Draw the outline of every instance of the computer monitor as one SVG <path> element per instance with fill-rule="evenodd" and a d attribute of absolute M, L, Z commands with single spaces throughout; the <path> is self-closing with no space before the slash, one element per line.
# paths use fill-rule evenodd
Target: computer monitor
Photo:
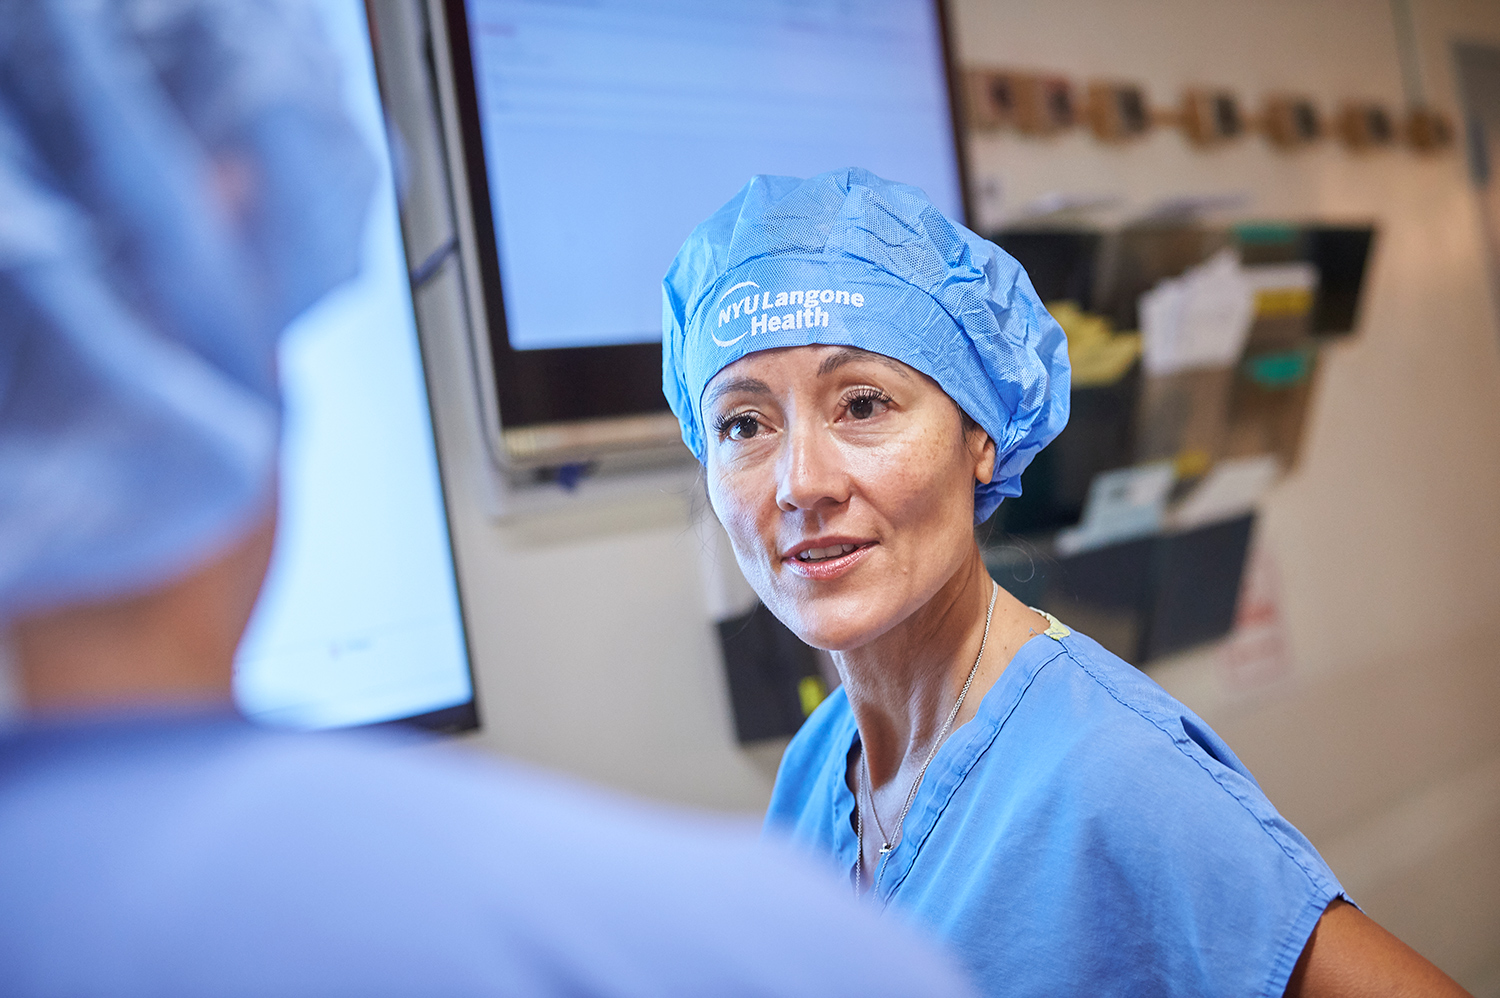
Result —
<path fill-rule="evenodd" d="M 678 432 L 660 390 L 661 278 L 687 235 L 756 174 L 807 176 L 851 165 L 921 187 L 948 216 L 964 221 L 964 187 L 942 4 L 936 0 L 866 0 L 855 6 L 830 2 L 792 5 L 775 0 L 598 0 L 584 5 L 532 0 L 432 0 L 440 87 L 468 269 L 470 306 L 492 441 L 502 463 L 544 463 L 591 449 L 675 440 Z"/>
<path fill-rule="evenodd" d="M 360 274 L 303 314 L 285 334 L 279 356 L 285 411 L 278 534 L 269 577 L 236 661 L 235 691 L 240 708 L 251 719 L 268 724 L 307 729 L 406 721 L 430 728 L 461 729 L 477 725 L 471 672 L 423 366 L 400 235 L 390 161 L 362 0 L 315 0 L 314 7 L 340 60 L 347 107 L 379 165 L 379 179 L 367 221 Z"/>

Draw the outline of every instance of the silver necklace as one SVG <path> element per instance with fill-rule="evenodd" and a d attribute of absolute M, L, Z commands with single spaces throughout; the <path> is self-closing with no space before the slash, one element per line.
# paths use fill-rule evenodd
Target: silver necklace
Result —
<path fill-rule="evenodd" d="M 964 684 L 907 794 L 895 827 L 895 839 L 886 836 L 875 808 L 867 752 L 861 747 L 861 764 L 858 787 L 863 791 L 882 842 L 879 852 L 879 861 L 871 894 L 877 893 L 887 866 L 888 856 L 899 843 L 904 823 L 925 774 L 936 755 L 960 709 L 977 673 L 977 669 L 985 650 L 999 586 L 992 581 L 992 592 L 987 611 L 981 646 Z M 859 894 L 862 877 L 863 849 L 863 810 L 856 795 L 856 818 L 857 852 L 854 876 L 854 891 Z"/>

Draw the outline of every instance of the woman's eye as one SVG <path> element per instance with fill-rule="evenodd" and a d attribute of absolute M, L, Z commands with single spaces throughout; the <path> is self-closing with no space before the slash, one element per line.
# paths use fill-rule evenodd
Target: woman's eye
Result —
<path fill-rule="evenodd" d="M 744 440 L 756 435 L 761 427 L 759 422 L 753 415 L 742 415 L 731 419 L 726 423 L 723 433 L 726 438 L 732 440 Z"/>
<path fill-rule="evenodd" d="M 878 393 L 865 392 L 849 398 L 845 404 L 847 413 L 850 418 L 859 421 L 870 419 L 881 411 L 881 407 L 889 403 L 891 399 Z"/>

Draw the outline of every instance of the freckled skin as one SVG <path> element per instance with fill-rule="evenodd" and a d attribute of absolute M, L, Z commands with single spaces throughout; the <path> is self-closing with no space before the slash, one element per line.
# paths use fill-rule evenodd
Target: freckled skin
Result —
<path fill-rule="evenodd" d="M 874 640 L 930 602 L 971 556 L 974 478 L 993 466 L 993 451 L 981 430 L 965 435 L 960 410 L 932 380 L 910 368 L 868 354 L 819 377 L 818 368 L 838 347 L 806 346 L 753 353 L 720 372 L 706 391 L 709 496 L 731 539 L 742 570 L 767 607 L 810 645 L 846 651 Z M 809 581 L 784 566 L 782 553 L 800 540 L 837 534 L 875 543 L 872 551 L 852 572 L 832 581 Z M 770 391 L 738 390 L 713 398 L 715 386 L 745 379 L 757 380 Z M 746 421 L 713 432 L 726 418 Z"/>

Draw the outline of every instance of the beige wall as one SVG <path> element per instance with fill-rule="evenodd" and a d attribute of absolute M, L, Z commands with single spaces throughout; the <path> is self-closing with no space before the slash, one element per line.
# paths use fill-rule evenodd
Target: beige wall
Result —
<path fill-rule="evenodd" d="M 1214 651 L 1184 656 L 1153 673 L 1216 726 L 1257 774 L 1274 802 L 1312 838 L 1366 909 L 1479 992 L 1500 995 L 1500 481 L 1500 334 L 1486 289 L 1475 209 L 1459 154 L 1423 159 L 1402 150 L 1355 157 L 1330 144 L 1287 157 L 1252 139 L 1207 154 L 1165 131 L 1127 148 L 1105 148 L 1080 133 L 1047 142 L 1008 136 L 975 137 L 970 156 L 989 222 L 1050 191 L 1117 194 L 1134 210 L 1173 194 L 1249 191 L 1251 216 L 1375 219 L 1382 229 L 1361 336 L 1328 351 L 1301 467 L 1271 498 L 1261 537 L 1280 571 L 1291 671 L 1269 685 L 1232 685 Z M 703 579 L 710 552 L 693 528 L 691 475 L 557 503 L 548 511 L 498 521 L 486 513 L 487 476 L 463 337 L 437 334 L 428 343 L 486 726 L 477 744 L 645 795 L 750 814 L 766 802 L 778 746 L 747 752 L 735 746 Z M 1342 96 L 1369 96 L 1400 106 L 1401 90 L 1390 8 L 1386 0 L 1163 0 L 1156 2 L 958 0 L 953 18 L 963 61 L 1058 70 L 1077 79 L 1112 75 L 1144 83 L 1152 100 L 1168 103 L 1188 84 L 1223 84 L 1250 98 L 1280 87 L 1307 91 L 1326 106 Z M 1413 0 L 1429 89 L 1439 107 L 1455 109 L 1447 42 L 1455 36 L 1500 42 L 1500 4 Z M 450 273 L 421 294 L 430 328 L 456 329 Z"/>

